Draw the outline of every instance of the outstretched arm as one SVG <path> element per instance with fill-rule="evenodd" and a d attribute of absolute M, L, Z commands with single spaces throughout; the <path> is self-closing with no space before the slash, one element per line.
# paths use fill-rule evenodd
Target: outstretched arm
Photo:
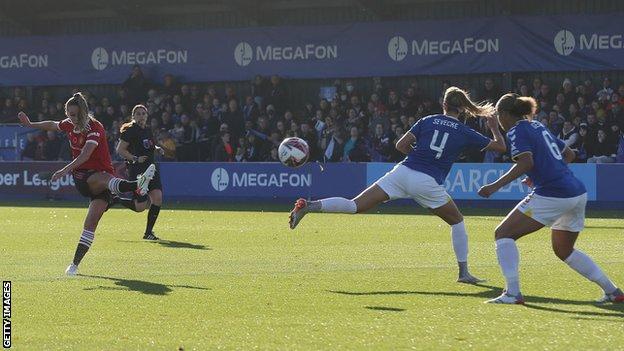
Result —
<path fill-rule="evenodd" d="M 533 167 L 533 160 L 531 152 L 524 152 L 526 153 L 519 154 L 516 159 L 517 163 L 513 165 L 511 169 L 494 182 L 490 184 L 484 186 L 479 189 L 478 194 L 483 197 L 487 198 L 496 192 L 501 188 L 532 169 Z"/>
<path fill-rule="evenodd" d="M 47 131 L 60 131 L 59 126 L 59 122 L 51 121 L 31 122 L 28 116 L 24 112 L 20 111 L 18 114 L 18 118 L 23 126 L 28 127 L 34 128 Z"/>

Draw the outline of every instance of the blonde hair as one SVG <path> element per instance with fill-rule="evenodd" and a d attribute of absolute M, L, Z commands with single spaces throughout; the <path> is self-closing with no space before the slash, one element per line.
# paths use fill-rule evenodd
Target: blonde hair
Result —
<path fill-rule="evenodd" d="M 90 130 L 89 123 L 93 117 L 89 114 L 88 105 L 85 97 L 81 92 L 77 92 L 70 98 L 66 101 L 65 106 L 64 105 L 66 114 L 68 113 L 68 106 L 77 106 L 79 109 L 78 113 L 76 117 L 76 122 L 74 123 L 75 129 L 83 133 Z"/>
<path fill-rule="evenodd" d="M 444 107 L 445 112 L 454 111 L 459 113 L 463 112 L 472 117 L 481 116 L 489 117 L 494 114 L 496 110 L 492 104 L 483 102 L 479 103 L 476 103 L 471 100 L 468 93 L 457 87 L 453 86 L 448 88 L 445 92 L 443 101 L 445 106 Z"/>
<path fill-rule="evenodd" d="M 120 128 L 120 132 L 123 132 L 132 126 L 136 121 L 135 122 L 134 117 L 135 115 L 137 110 L 140 108 L 144 109 L 147 113 L 148 110 L 146 106 L 142 104 L 138 104 L 134 106 L 131 113 L 132 117 L 132 120 L 128 122 L 123 124 Z"/>

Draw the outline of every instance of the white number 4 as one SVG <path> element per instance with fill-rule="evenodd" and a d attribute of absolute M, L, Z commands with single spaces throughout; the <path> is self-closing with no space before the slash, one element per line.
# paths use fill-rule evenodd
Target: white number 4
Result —
<path fill-rule="evenodd" d="M 434 132 L 430 145 L 430 149 L 437 152 L 436 156 L 434 157 L 437 159 L 441 158 L 441 157 L 449 135 L 449 133 L 445 132 L 444 133 L 442 137 L 441 141 L 439 145 L 436 145 L 436 143 L 439 132 L 438 130 L 434 130 Z"/>

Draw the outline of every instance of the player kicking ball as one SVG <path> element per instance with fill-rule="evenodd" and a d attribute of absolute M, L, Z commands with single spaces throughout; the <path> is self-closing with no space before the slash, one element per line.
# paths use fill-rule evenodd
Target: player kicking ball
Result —
<path fill-rule="evenodd" d="M 574 160 L 575 153 L 559 139 L 550 133 L 540 122 L 531 121 L 536 109 L 535 99 L 528 97 L 521 97 L 516 94 L 505 94 L 497 103 L 498 118 L 510 141 L 511 155 L 516 164 L 506 173 L 493 183 L 483 186 L 479 191 L 479 195 L 487 198 L 503 187 L 522 175 L 526 173 L 535 190 L 515 207 L 495 230 L 496 252 L 501 269 L 506 281 L 506 287 L 502 295 L 486 302 L 504 304 L 523 304 L 524 300 L 520 290 L 519 277 L 519 254 L 515 241 L 546 226 L 552 227 L 552 246 L 555 254 L 571 268 L 603 289 L 605 295 L 597 302 L 624 302 L 624 294 L 589 256 L 574 247 L 580 231 L 584 228 L 585 210 L 587 195 L 584 184 L 575 177 L 566 164 Z"/>
<path fill-rule="evenodd" d="M 130 181 L 115 177 L 105 132 L 103 125 L 89 114 L 86 100 L 81 93 L 75 93 L 65 104 L 66 119 L 60 122 L 52 121 L 31 122 L 28 116 L 23 112 L 18 113 L 18 118 L 23 126 L 48 131 L 62 131 L 67 134 L 70 144 L 73 160 L 67 165 L 53 174 L 51 180 L 55 181 L 71 173 L 75 181 L 75 186 L 81 195 L 90 199 L 88 211 L 81 236 L 72 262 L 66 270 L 66 275 L 73 276 L 78 273 L 78 266 L 93 243 L 97 226 L 103 214 L 113 203 L 113 194 L 118 195 L 127 192 L 134 192 L 144 196 L 148 191 L 148 186 L 155 173 L 155 165 L 150 165 L 143 174 L 139 175 L 136 181 Z"/>
<path fill-rule="evenodd" d="M 446 90 L 443 103 L 444 114 L 427 116 L 419 120 L 397 143 L 396 148 L 407 156 L 404 160 L 354 199 L 348 199 L 335 197 L 314 201 L 298 200 L 290 214 L 290 226 L 293 230 L 306 214 L 312 212 L 339 213 L 348 213 L 352 214 L 364 212 L 384 202 L 395 199 L 412 199 L 442 219 L 450 226 L 452 242 L 459 268 L 458 282 L 474 284 L 484 281 L 471 275 L 468 269 L 468 239 L 463 216 L 443 186 L 448 173 L 461 152 L 467 149 L 473 148 L 503 152 L 507 149 L 496 119 L 492 116 L 495 111 L 491 104 L 477 104 L 471 100 L 466 92 L 456 87 L 451 87 Z M 461 113 L 470 116 L 486 116 L 488 125 L 494 136 L 493 140 L 472 129 L 459 120 Z"/>

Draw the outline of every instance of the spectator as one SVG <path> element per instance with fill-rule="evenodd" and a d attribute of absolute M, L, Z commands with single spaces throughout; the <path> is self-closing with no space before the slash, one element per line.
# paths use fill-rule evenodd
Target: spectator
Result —
<path fill-rule="evenodd" d="M 145 98 L 149 87 L 149 83 L 144 76 L 142 71 L 139 65 L 134 65 L 131 73 L 129 77 L 123 82 L 122 87 L 123 89 L 127 90 L 128 97 L 128 101 L 124 102 L 120 102 L 120 104 L 135 105 L 142 102 Z"/>
<path fill-rule="evenodd" d="M 599 101 L 603 101 L 610 100 L 611 98 L 611 94 L 613 94 L 613 90 L 611 87 L 611 83 L 610 78 L 606 77 L 603 79 L 602 88 L 596 94 L 596 96 Z"/>
<path fill-rule="evenodd" d="M 0 119 L 0 123 L 13 123 L 18 122 L 17 115 L 18 111 L 16 107 L 14 106 L 14 102 L 11 98 L 6 98 L 4 102 L 4 105 L 2 109 Z"/>
<path fill-rule="evenodd" d="M 561 94 L 562 92 L 564 100 L 563 104 L 566 106 L 570 106 L 571 104 L 575 103 L 577 99 L 577 95 L 575 91 L 572 83 L 570 79 L 567 78 L 563 81 Z"/>
<path fill-rule="evenodd" d="M 162 91 L 166 98 L 171 98 L 180 91 L 177 83 L 173 75 L 171 74 L 166 74 L 164 77 Z"/>
<path fill-rule="evenodd" d="M 606 132 L 602 129 L 597 130 L 597 140 L 592 151 L 588 151 L 588 156 L 587 163 L 611 163 L 615 162 L 615 160 L 617 149 L 617 145 L 612 143 L 608 141 Z"/>
<path fill-rule="evenodd" d="M 255 124 L 259 115 L 259 109 L 258 105 L 254 100 L 252 96 L 247 96 L 245 100 L 245 105 L 243 108 L 244 121 L 251 121 Z"/>
<path fill-rule="evenodd" d="M 330 136 L 322 140 L 321 148 L 325 150 L 324 155 L 324 160 L 331 162 L 337 162 L 342 161 L 344 154 L 344 150 L 345 142 L 343 134 L 339 128 L 333 128 Z"/>
<path fill-rule="evenodd" d="M 21 160 L 24 161 L 33 161 L 35 160 L 37 156 L 36 155 L 38 146 L 38 142 L 35 138 L 35 134 L 33 133 L 28 133 L 27 135 L 27 139 L 26 144 L 21 154 Z"/>
<path fill-rule="evenodd" d="M 551 111 L 549 114 L 548 123 L 548 127 L 551 132 L 555 135 L 559 135 L 563 127 L 565 120 L 557 111 Z"/>
<path fill-rule="evenodd" d="M 384 129 L 382 124 L 379 123 L 375 125 L 374 133 L 371 144 L 371 149 L 372 161 L 377 162 L 385 162 L 389 159 L 391 146 L 390 143 L 390 138 L 384 133 Z"/>
<path fill-rule="evenodd" d="M 175 141 L 170 134 L 166 130 L 161 130 L 159 134 L 158 141 L 159 146 L 164 150 L 164 154 L 162 158 L 163 161 L 176 161 L 176 145 Z"/>
<path fill-rule="evenodd" d="M 255 102 L 256 102 L 259 107 L 263 107 L 263 101 L 269 94 L 269 88 L 265 79 L 260 75 L 256 75 L 252 83 L 251 89 L 251 93 Z"/>
<path fill-rule="evenodd" d="M 52 131 L 47 131 L 47 137 L 43 145 L 43 156 L 45 160 L 50 161 L 54 161 L 58 160 L 60 154 L 62 143 L 56 132 Z"/>
<path fill-rule="evenodd" d="M 230 142 L 231 133 L 227 132 L 221 132 L 220 138 L 219 142 L 214 149 L 213 161 L 218 162 L 233 162 L 234 158 L 234 151 L 233 147 Z"/>
<path fill-rule="evenodd" d="M 222 122 L 228 124 L 230 132 L 232 136 L 236 140 L 241 136 L 243 136 L 245 121 L 242 111 L 240 111 L 236 99 L 231 99 L 228 104 L 228 111 L 223 114 L 222 118 Z"/>
<path fill-rule="evenodd" d="M 496 88 L 494 82 L 491 78 L 487 78 L 484 84 L 484 88 L 480 95 L 480 99 L 484 101 L 487 101 L 491 103 L 496 103 L 496 102 L 501 96 L 502 95 L 499 89 Z"/>
<path fill-rule="evenodd" d="M 559 139 L 563 140 L 566 146 L 570 147 L 572 149 L 576 149 L 579 145 L 581 140 L 576 128 L 569 119 L 563 123 L 563 127 L 561 131 L 558 135 Z"/>

